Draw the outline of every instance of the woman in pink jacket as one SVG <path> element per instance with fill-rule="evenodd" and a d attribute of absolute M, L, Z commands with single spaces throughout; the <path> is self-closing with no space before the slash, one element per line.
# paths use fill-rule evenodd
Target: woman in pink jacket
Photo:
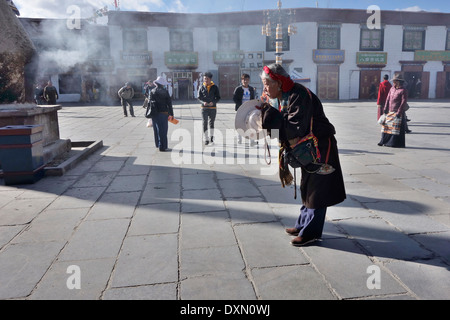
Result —
<path fill-rule="evenodd" d="M 393 79 L 394 84 L 390 90 L 387 97 L 383 112 L 387 115 L 388 119 L 393 118 L 391 123 L 383 125 L 384 131 L 378 144 L 380 146 L 385 146 L 399 148 L 405 148 L 406 119 L 405 112 L 408 105 L 407 100 L 408 92 L 403 86 L 405 80 L 399 75 L 395 75 Z"/>

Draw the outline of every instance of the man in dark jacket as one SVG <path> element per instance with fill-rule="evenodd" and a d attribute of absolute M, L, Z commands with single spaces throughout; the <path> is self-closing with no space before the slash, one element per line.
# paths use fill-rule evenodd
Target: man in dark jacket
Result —
<path fill-rule="evenodd" d="M 235 88 L 233 95 L 233 100 L 235 103 L 235 111 L 239 110 L 238 109 L 244 102 L 255 99 L 255 91 L 254 87 L 250 86 L 249 85 L 250 79 L 250 75 L 249 75 L 245 73 L 241 75 L 241 85 Z M 238 134 L 237 136 L 238 138 L 238 143 L 242 143 L 242 136 Z M 255 142 L 251 141 L 251 145 Z"/>
<path fill-rule="evenodd" d="M 56 88 L 53 86 L 51 81 L 48 81 L 47 86 L 45 87 L 43 92 L 45 100 L 46 100 L 48 105 L 55 105 L 56 103 L 56 101 L 59 97 Z"/>
<path fill-rule="evenodd" d="M 238 109 L 244 102 L 255 99 L 255 88 L 249 85 L 250 79 L 250 75 L 249 75 L 245 73 L 241 75 L 241 85 L 235 88 L 233 95 L 233 100 L 235 103 L 235 111 L 239 110 Z"/>
<path fill-rule="evenodd" d="M 203 77 L 204 82 L 198 91 L 198 99 L 201 103 L 202 110 L 203 128 L 205 145 L 209 145 L 209 142 L 213 143 L 214 137 L 214 124 L 216 116 L 217 110 L 217 103 L 220 99 L 219 89 L 212 80 L 213 75 L 209 72 L 206 72 Z M 209 120 L 209 127 L 210 131 L 208 137 L 208 118 Z"/>
<path fill-rule="evenodd" d="M 149 91 L 149 103 L 156 109 L 151 111 L 151 117 L 153 124 L 154 135 L 155 141 L 155 145 L 161 152 L 168 151 L 168 140 L 167 136 L 168 130 L 168 121 L 173 118 L 173 107 L 171 98 L 168 92 L 164 87 L 169 84 L 163 77 L 159 76 L 153 83 L 157 86 Z"/>

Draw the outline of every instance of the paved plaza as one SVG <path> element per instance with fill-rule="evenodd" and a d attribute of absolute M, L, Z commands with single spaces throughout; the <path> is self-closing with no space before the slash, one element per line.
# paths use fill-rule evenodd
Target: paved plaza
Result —
<path fill-rule="evenodd" d="M 61 176 L 48 176 L 34 184 L 6 186 L 0 178 L 0 299 L 88 299 L 243 300 L 450 299 L 450 102 L 440 100 L 410 101 L 409 126 L 413 133 L 406 135 L 406 149 L 397 149 L 377 146 L 381 133 L 377 123 L 375 101 L 344 101 L 323 103 L 326 114 L 335 126 L 347 193 L 347 201 L 328 209 L 323 238 L 315 244 L 299 248 L 290 245 L 291 238 L 283 229 L 292 226 L 299 213 L 301 199 L 294 199 L 294 186 L 282 188 L 277 173 L 276 140 L 271 141 L 271 165 L 262 140 L 255 146 L 237 144 L 234 130 L 234 105 L 231 101 L 218 103 L 215 145 L 202 146 L 200 106 L 196 101 L 174 104 L 175 117 L 180 120 L 178 125 L 169 124 L 169 152 L 160 152 L 154 147 L 153 129 L 147 128 L 143 110 L 136 101 L 136 118 L 124 117 L 121 106 L 63 105 L 59 113 L 60 138 L 76 141 L 103 141 L 103 147 Z"/>

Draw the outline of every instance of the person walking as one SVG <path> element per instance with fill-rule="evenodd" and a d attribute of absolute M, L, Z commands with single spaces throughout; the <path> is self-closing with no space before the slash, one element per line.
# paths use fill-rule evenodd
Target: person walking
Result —
<path fill-rule="evenodd" d="M 51 81 L 48 81 L 48 82 L 43 91 L 44 99 L 46 100 L 48 105 L 54 105 L 56 104 L 56 100 L 60 98 L 56 89 L 53 85 Z"/>
<path fill-rule="evenodd" d="M 404 86 L 405 80 L 399 75 L 395 75 L 392 81 L 394 84 L 391 88 L 388 94 L 383 111 L 383 113 L 387 115 L 387 118 L 391 117 L 390 125 L 386 124 L 383 125 L 384 130 L 382 133 L 381 139 L 378 145 L 399 148 L 405 148 L 406 119 L 405 115 L 405 111 L 407 107 L 407 101 L 408 93 Z"/>
<path fill-rule="evenodd" d="M 129 109 L 131 117 L 135 117 L 134 113 L 133 102 L 132 104 L 132 99 L 134 96 L 134 90 L 129 82 L 126 82 L 124 86 L 120 89 L 119 88 L 118 94 L 121 99 L 121 103 L 123 108 L 124 116 L 127 117 L 127 105 L 129 105 Z"/>
<path fill-rule="evenodd" d="M 321 238 L 323 230 L 327 208 L 342 202 L 346 199 L 346 192 L 338 153 L 337 142 L 335 138 L 335 129 L 326 116 L 321 102 L 317 96 L 301 84 L 293 82 L 289 75 L 280 64 L 272 64 L 264 67 L 261 76 L 265 94 L 269 97 L 271 104 L 263 104 L 261 108 L 263 129 L 279 129 L 279 142 L 283 148 L 289 148 L 293 146 L 310 132 L 310 127 L 313 123 L 312 131 L 318 140 L 318 146 L 321 156 L 321 163 L 319 167 L 325 170 L 316 170 L 317 164 L 312 163 L 305 167 L 301 167 L 301 182 L 300 187 L 302 202 L 299 216 L 293 228 L 287 228 L 286 232 L 294 237 L 290 243 L 295 246 L 301 246 Z M 288 164 L 280 158 L 280 177 L 283 183 L 293 179 L 289 172 Z M 272 106 L 276 101 L 279 109 Z"/>
<path fill-rule="evenodd" d="M 157 86 L 149 91 L 149 103 L 152 104 L 152 120 L 154 133 L 155 145 L 161 152 L 169 151 L 168 146 L 168 140 L 167 136 L 168 130 L 168 121 L 173 119 L 173 110 L 172 101 L 170 96 L 168 92 L 164 87 L 169 84 L 163 77 L 160 76 L 152 83 Z"/>
<path fill-rule="evenodd" d="M 233 100 L 235 104 L 235 111 L 237 111 L 241 105 L 247 101 L 255 99 L 255 88 L 249 85 L 250 79 L 250 75 L 245 73 L 241 75 L 241 85 L 235 88 L 233 95 Z M 238 138 L 238 144 L 242 143 L 242 136 L 238 134 L 237 136 Z M 251 144 L 251 145 L 254 143 L 252 139 Z"/>
<path fill-rule="evenodd" d="M 200 87 L 198 91 L 198 100 L 201 102 L 204 140 L 205 145 L 207 145 L 214 142 L 214 125 L 217 112 L 217 104 L 220 99 L 220 94 L 218 86 L 213 83 L 212 78 L 213 76 L 211 72 L 206 72 L 203 77 L 203 83 Z M 209 136 L 208 133 L 208 124 L 209 126 Z"/>
<path fill-rule="evenodd" d="M 44 92 L 41 84 L 36 84 L 34 92 L 34 99 L 36 104 L 38 105 L 42 105 L 44 102 Z"/>
<path fill-rule="evenodd" d="M 378 92 L 377 105 L 377 121 L 383 113 L 383 110 L 385 105 L 386 99 L 390 89 L 392 86 L 388 79 L 390 78 L 387 74 L 383 76 L 384 81 L 380 83 Z"/>

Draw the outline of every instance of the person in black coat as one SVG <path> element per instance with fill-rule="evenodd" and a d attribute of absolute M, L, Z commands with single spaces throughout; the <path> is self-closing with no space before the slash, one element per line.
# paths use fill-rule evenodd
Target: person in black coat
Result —
<path fill-rule="evenodd" d="M 241 85 L 235 88 L 233 95 L 233 100 L 235 103 L 235 111 L 237 111 L 242 104 L 247 101 L 255 99 L 255 88 L 249 85 L 250 79 L 250 75 L 249 75 L 245 73 L 241 75 Z M 238 143 L 242 143 L 242 139 L 241 135 L 237 134 L 238 139 Z M 250 143 L 253 144 L 253 141 Z"/>
<path fill-rule="evenodd" d="M 241 75 L 241 85 L 235 88 L 233 95 L 233 100 L 235 103 L 235 111 L 239 110 L 238 109 L 244 102 L 255 99 L 255 88 L 249 85 L 250 79 L 250 75 L 249 75 L 245 73 Z"/>
<path fill-rule="evenodd" d="M 198 91 L 198 99 L 201 103 L 202 112 L 203 128 L 204 137 L 205 145 L 209 145 L 209 142 L 213 143 L 214 139 L 214 125 L 217 112 L 217 104 L 220 99 L 220 94 L 218 86 L 213 83 L 212 79 L 213 75 L 210 72 L 206 72 L 203 77 L 203 83 L 200 87 Z M 209 124 L 209 136 L 208 133 L 208 122 Z"/>
<path fill-rule="evenodd" d="M 149 92 L 149 102 L 153 105 L 155 110 L 152 109 L 151 117 L 153 125 L 154 135 L 155 141 L 155 145 L 161 152 L 168 151 L 168 140 L 167 136 L 168 130 L 168 121 L 174 117 L 173 108 L 171 98 L 168 92 L 164 86 L 168 84 L 166 80 L 162 77 L 158 77 L 153 83 L 157 86 Z"/>
<path fill-rule="evenodd" d="M 271 130 L 275 129 L 279 130 L 279 137 L 281 146 L 280 150 L 292 147 L 303 137 L 309 134 L 312 122 L 312 131 L 318 140 L 318 146 L 321 156 L 318 164 L 313 163 L 301 168 L 301 181 L 300 186 L 302 205 L 299 217 L 294 228 L 287 228 L 286 232 L 294 236 L 291 242 L 293 246 L 300 246 L 321 238 L 324 225 L 327 207 L 335 205 L 344 201 L 346 197 L 344 181 L 339 159 L 337 144 L 335 137 L 335 129 L 326 116 L 322 105 L 318 97 L 303 85 L 294 82 L 280 64 L 272 64 L 265 67 L 261 75 L 264 88 L 264 94 L 270 98 L 271 104 L 262 105 L 262 128 Z M 280 158 L 280 177 L 283 185 L 292 183 L 293 179 L 289 172 L 288 165 Z M 275 110 L 274 106 L 279 106 Z"/>
<path fill-rule="evenodd" d="M 56 100 L 59 98 L 57 90 L 53 85 L 51 81 L 48 81 L 47 85 L 44 89 L 43 92 L 44 98 L 47 102 L 48 105 L 56 105 Z"/>

